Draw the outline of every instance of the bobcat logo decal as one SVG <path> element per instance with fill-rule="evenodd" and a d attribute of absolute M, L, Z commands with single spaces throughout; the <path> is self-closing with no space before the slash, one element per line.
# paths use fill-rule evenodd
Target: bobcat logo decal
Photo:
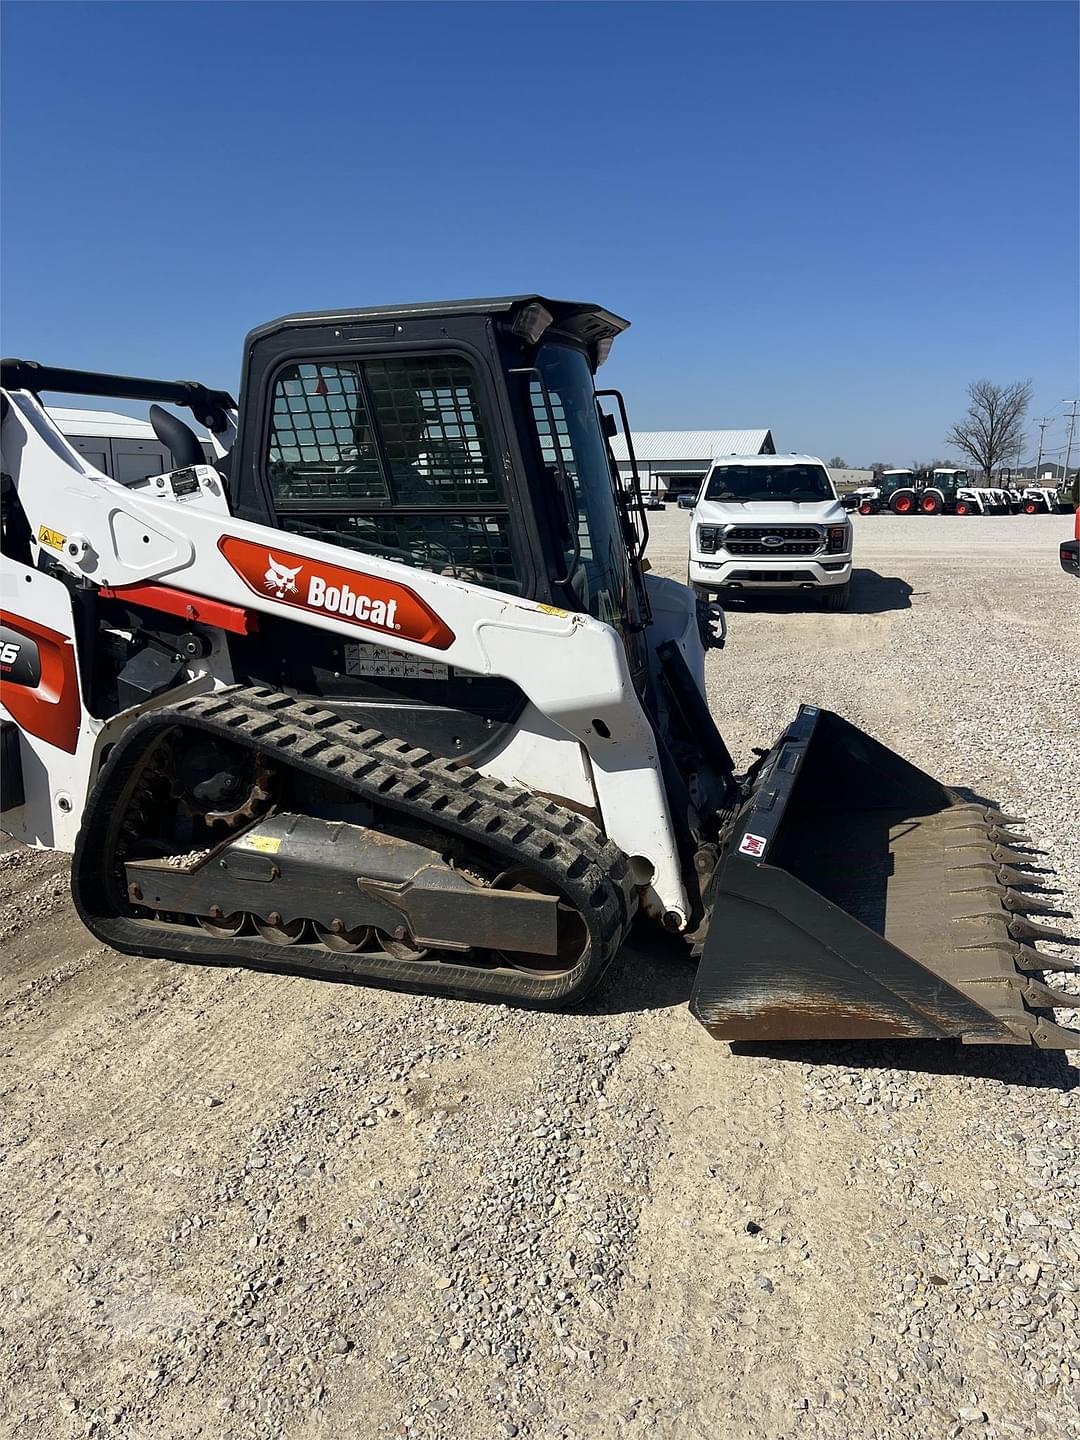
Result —
<path fill-rule="evenodd" d="M 277 611 L 280 605 L 305 615 L 322 629 L 334 629 L 339 635 L 353 625 L 411 642 L 409 649 L 447 650 L 456 643 L 454 631 L 419 593 L 399 580 L 353 568 L 327 558 L 300 554 L 278 545 L 270 552 L 265 543 L 225 534 L 218 539 L 217 548 L 233 571 L 261 602 L 254 607 L 258 612 Z M 324 545 L 319 549 L 334 553 Z"/>
<path fill-rule="evenodd" d="M 264 577 L 266 588 L 275 594 L 275 598 L 282 599 L 288 594 L 297 594 L 296 576 L 303 567 L 299 565 L 291 569 L 283 566 L 268 551 L 267 556 L 269 566 Z"/>

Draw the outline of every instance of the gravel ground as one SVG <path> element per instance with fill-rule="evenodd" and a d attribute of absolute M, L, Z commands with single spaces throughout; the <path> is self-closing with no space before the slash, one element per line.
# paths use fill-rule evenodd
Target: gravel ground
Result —
<path fill-rule="evenodd" d="M 889 1440 L 1080 1435 L 1078 1114 L 1077 1055 L 905 1044 L 817 1044 L 740 1054 L 710 1040 L 685 1012 L 692 967 L 655 941 L 629 948 L 588 1010 L 557 1017 L 117 956 L 90 941 L 65 901 L 63 858 L 10 849 L 0 856 L 0 937 L 4 938 L 0 1246 L 0 1435 L 113 1439 L 405 1437 L 409 1440 L 701 1437 L 710 1440 Z M 837 709 L 919 763 L 1030 818 L 1030 834 L 1055 857 L 1064 906 L 1080 910 L 1080 586 L 1056 568 L 1064 518 L 857 519 L 853 610 L 836 616 L 775 605 L 733 606 L 729 649 L 709 657 L 710 701 L 739 760 L 776 735 L 801 699 Z M 673 509 L 652 517 L 655 568 L 683 576 L 688 516 Z M 1080 976 L 1049 979 L 1080 997 Z"/>

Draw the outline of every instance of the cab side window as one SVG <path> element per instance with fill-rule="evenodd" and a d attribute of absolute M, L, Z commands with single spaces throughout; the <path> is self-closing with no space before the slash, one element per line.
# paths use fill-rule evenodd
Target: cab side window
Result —
<path fill-rule="evenodd" d="M 267 472 L 275 502 L 310 501 L 340 497 L 387 503 L 390 497 L 378 462 L 375 443 L 361 389 L 359 365 L 344 362 L 290 364 L 279 373 L 274 386 Z"/>
<path fill-rule="evenodd" d="M 281 528 L 515 593 L 520 589 L 511 552 L 509 515 L 503 481 L 484 414 L 480 388 L 470 363 L 453 355 L 361 360 L 320 360 L 284 366 L 274 380 L 265 471 Z"/>

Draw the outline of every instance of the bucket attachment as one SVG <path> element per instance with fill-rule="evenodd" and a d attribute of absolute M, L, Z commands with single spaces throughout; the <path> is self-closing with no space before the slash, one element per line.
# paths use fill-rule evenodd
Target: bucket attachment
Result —
<path fill-rule="evenodd" d="M 1080 1007 L 1080 997 L 1053 991 L 1026 972 L 1074 968 L 1023 943 L 1041 938 L 1062 939 L 1060 932 L 1025 917 L 1053 909 L 1036 897 L 1028 841 L 1010 827 L 1018 822 L 984 805 L 972 804 L 834 713 L 805 706 L 752 776 L 753 788 L 733 820 L 705 897 L 711 911 L 691 1001 L 692 1012 L 717 1039 L 747 1041 L 859 1038 L 957 1038 L 967 1043 L 1031 1044 L 1047 1048 L 1080 1048 L 1080 1033 L 1063 1029 L 1033 1011 L 1054 1006 Z"/>

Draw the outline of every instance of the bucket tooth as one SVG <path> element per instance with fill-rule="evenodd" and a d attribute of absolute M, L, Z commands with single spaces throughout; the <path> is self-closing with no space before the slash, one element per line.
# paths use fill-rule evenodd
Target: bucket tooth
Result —
<path fill-rule="evenodd" d="M 1006 826 L 1026 824 L 1026 820 L 1022 817 L 1009 815 L 995 808 L 988 808 L 985 812 L 986 818 L 993 824 Z"/>
<path fill-rule="evenodd" d="M 964 989 L 971 990 L 978 994 L 979 990 L 985 987 L 989 990 L 1010 990 L 1019 994 L 1027 1005 L 1036 1009 L 1080 1009 L 1080 996 L 1053 989 L 1040 981 L 1014 972 L 1010 974 L 985 975 L 964 979 L 961 983 Z"/>
<path fill-rule="evenodd" d="M 1051 873 L 1045 868 L 1033 865 L 1031 850 L 1021 850 L 993 843 L 983 834 L 977 838 L 964 834 L 956 837 L 954 844 L 945 843 L 943 849 L 946 856 L 960 860 L 969 858 L 973 863 L 986 862 L 1014 866 L 1022 866 L 1037 873 Z"/>
<path fill-rule="evenodd" d="M 989 853 L 997 863 L 1012 865 L 1025 865 L 1032 869 L 1030 858 L 1031 852 L 1027 850 L 1018 850 L 1002 845 L 994 845 Z M 1039 871 L 1040 874 L 1046 871 Z"/>
<path fill-rule="evenodd" d="M 1016 869 L 1009 865 L 1001 864 L 998 868 L 998 878 L 1003 885 L 1029 890 L 1043 890 L 1039 877 Z"/>
<path fill-rule="evenodd" d="M 1080 996 L 1057 990 L 1029 977 L 1024 977 L 1019 984 L 1025 1000 L 1032 1008 L 1060 1008 L 1072 1010 L 1080 1010 Z"/>
<path fill-rule="evenodd" d="M 1038 951 L 1032 946 L 1017 944 L 1015 954 L 1015 964 L 1021 970 L 1027 972 L 1039 972 L 1080 973 L 1080 965 L 1073 961 L 1059 956 L 1050 956 Z"/>
<path fill-rule="evenodd" d="M 1029 894 L 1006 887 L 1003 892 L 1002 901 L 1006 909 L 1013 913 L 1052 914 L 1056 913 L 1058 907 L 1046 903 Z"/>
<path fill-rule="evenodd" d="M 1024 846 L 1030 850 L 1034 844 L 1027 835 L 996 826 L 990 826 L 987 833 L 990 840 L 998 844 L 1004 844 L 1010 846 Z"/>
<path fill-rule="evenodd" d="M 950 866 L 950 873 L 962 879 L 977 879 L 985 876 L 1005 886 L 1028 890 L 1042 888 L 1037 877 L 1017 869 L 1009 865 L 997 863 L 995 859 L 969 860 L 964 863 Z"/>
<path fill-rule="evenodd" d="M 1080 1031 L 1071 1030 L 1041 1018 L 1031 1031 L 1031 1042 L 1041 1048 L 1051 1049 L 1080 1050 Z"/>
<path fill-rule="evenodd" d="M 1009 921 L 1008 930 L 1013 939 L 1019 940 L 1032 939 L 1046 939 L 1054 941 L 1063 941 L 1067 939 L 1063 932 L 1052 927 L 1040 925 L 1021 916 L 1014 915 Z"/>

